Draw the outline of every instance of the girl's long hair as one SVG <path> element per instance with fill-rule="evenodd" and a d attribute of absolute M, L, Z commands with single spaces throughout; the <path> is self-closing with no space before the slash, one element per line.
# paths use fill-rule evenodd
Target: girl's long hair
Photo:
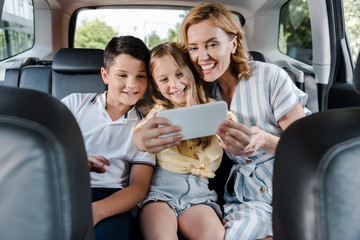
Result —
<path fill-rule="evenodd" d="M 157 65 L 158 61 L 165 56 L 169 56 L 173 62 L 177 65 L 178 69 L 181 71 L 188 83 L 187 93 L 187 97 L 186 106 L 191 106 L 200 104 L 208 102 L 207 100 L 204 88 L 202 84 L 204 81 L 200 79 L 200 78 L 189 59 L 188 55 L 180 50 L 178 44 L 171 42 L 167 42 L 156 46 L 151 50 L 151 54 L 149 67 L 151 76 L 154 76 L 154 69 Z M 152 78 L 149 86 L 152 97 L 155 102 L 163 106 L 167 109 L 171 109 L 176 107 L 174 103 L 173 103 L 162 95 L 156 88 L 156 84 L 153 78 Z"/>
<path fill-rule="evenodd" d="M 182 24 L 179 38 L 181 46 L 181 48 L 185 51 L 189 50 L 187 49 L 188 39 L 187 34 L 189 27 L 193 25 L 201 22 L 205 20 L 210 20 L 217 27 L 222 29 L 229 36 L 229 40 L 234 38 L 236 35 L 237 39 L 237 47 L 235 53 L 231 55 L 230 72 L 240 80 L 242 78 L 249 79 L 252 75 L 252 65 L 249 61 L 252 59 L 250 54 L 246 50 L 242 42 L 244 38 L 244 34 L 241 26 L 238 20 L 234 16 L 226 7 L 221 4 L 217 3 L 202 3 L 191 9 L 185 18 Z"/>
<path fill-rule="evenodd" d="M 202 84 L 205 83 L 200 77 L 197 72 L 194 68 L 187 54 L 180 49 L 177 43 L 170 42 L 166 42 L 156 46 L 151 50 L 151 54 L 149 66 L 151 78 L 149 87 L 153 99 L 155 103 L 162 105 L 166 109 L 171 109 L 177 107 L 174 103 L 169 100 L 162 95 L 161 92 L 157 91 L 156 84 L 155 80 L 153 78 L 155 69 L 160 59 L 164 57 L 169 56 L 172 61 L 176 64 L 178 68 L 182 73 L 188 83 L 187 92 L 186 106 L 192 106 L 209 102 L 208 101 L 204 88 Z M 210 136 L 190 140 L 196 142 L 196 145 L 201 146 L 203 150 L 208 146 L 211 141 L 211 137 Z M 188 147 L 185 141 L 181 141 L 177 147 L 181 154 L 185 153 L 181 150 Z"/>

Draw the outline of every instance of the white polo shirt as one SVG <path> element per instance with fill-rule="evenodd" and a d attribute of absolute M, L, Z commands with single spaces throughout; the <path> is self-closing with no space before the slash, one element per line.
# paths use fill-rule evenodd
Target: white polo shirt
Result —
<path fill-rule="evenodd" d="M 86 150 L 88 155 L 94 155 L 103 156 L 111 162 L 111 166 L 105 166 L 107 171 L 103 173 L 90 172 L 91 182 L 91 187 L 112 188 L 124 188 L 128 186 L 129 182 L 129 177 L 132 164 L 146 164 L 154 167 L 156 162 L 155 155 L 137 150 L 132 142 L 134 128 L 139 122 L 142 117 L 133 106 L 125 115 L 114 121 L 110 117 L 105 109 L 106 105 L 106 97 L 107 92 L 102 93 L 89 93 L 85 94 L 79 93 L 74 93 L 65 97 L 61 100 L 71 111 L 75 117 L 80 127 L 84 139 Z"/>

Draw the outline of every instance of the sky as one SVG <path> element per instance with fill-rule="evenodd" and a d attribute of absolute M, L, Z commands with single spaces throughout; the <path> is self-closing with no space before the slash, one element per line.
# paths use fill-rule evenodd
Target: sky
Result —
<path fill-rule="evenodd" d="M 97 18 L 104 21 L 108 25 L 112 27 L 117 32 L 121 35 L 125 35 L 129 34 L 140 38 L 144 40 L 144 36 L 151 34 L 152 31 L 156 31 L 157 35 L 161 38 L 166 38 L 168 35 L 168 31 L 170 28 L 175 29 L 176 23 L 181 23 L 182 21 L 181 14 L 185 14 L 183 10 L 170 10 L 160 9 L 156 10 L 138 9 L 98 9 L 94 10 L 84 10 L 79 13 L 77 22 L 81 23 L 83 19 L 87 19 L 89 21 L 93 20 Z"/>

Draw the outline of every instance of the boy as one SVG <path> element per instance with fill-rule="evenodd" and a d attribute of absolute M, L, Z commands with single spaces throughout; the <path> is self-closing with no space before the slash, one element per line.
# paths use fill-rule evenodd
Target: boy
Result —
<path fill-rule="evenodd" d="M 130 225 L 132 218 L 130 211 L 146 196 L 155 164 L 155 159 L 154 155 L 137 150 L 132 143 L 132 131 L 141 118 L 141 114 L 137 112 L 134 106 L 144 93 L 147 87 L 148 77 L 149 50 L 140 39 L 130 36 L 113 37 L 105 48 L 104 57 L 104 66 L 101 70 L 102 79 L 108 86 L 108 90 L 103 93 L 92 93 L 86 94 L 74 93 L 61 100 L 72 112 L 77 120 L 83 135 L 88 156 L 90 171 L 93 203 L 92 204 L 94 230 L 96 239 L 129 239 Z"/>

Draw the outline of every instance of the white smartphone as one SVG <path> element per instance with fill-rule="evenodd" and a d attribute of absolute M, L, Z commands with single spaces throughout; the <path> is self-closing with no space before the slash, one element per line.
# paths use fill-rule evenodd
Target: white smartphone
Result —
<path fill-rule="evenodd" d="M 219 126 L 224 120 L 228 119 L 227 112 L 227 105 L 225 101 L 219 101 L 187 107 L 165 110 L 157 113 L 157 117 L 162 117 L 166 118 L 171 121 L 171 125 L 177 125 L 181 126 L 181 133 L 184 137 L 180 140 L 183 140 L 202 137 L 206 136 L 215 135 L 217 130 Z M 175 134 L 165 134 L 160 137 L 166 137 Z"/>

